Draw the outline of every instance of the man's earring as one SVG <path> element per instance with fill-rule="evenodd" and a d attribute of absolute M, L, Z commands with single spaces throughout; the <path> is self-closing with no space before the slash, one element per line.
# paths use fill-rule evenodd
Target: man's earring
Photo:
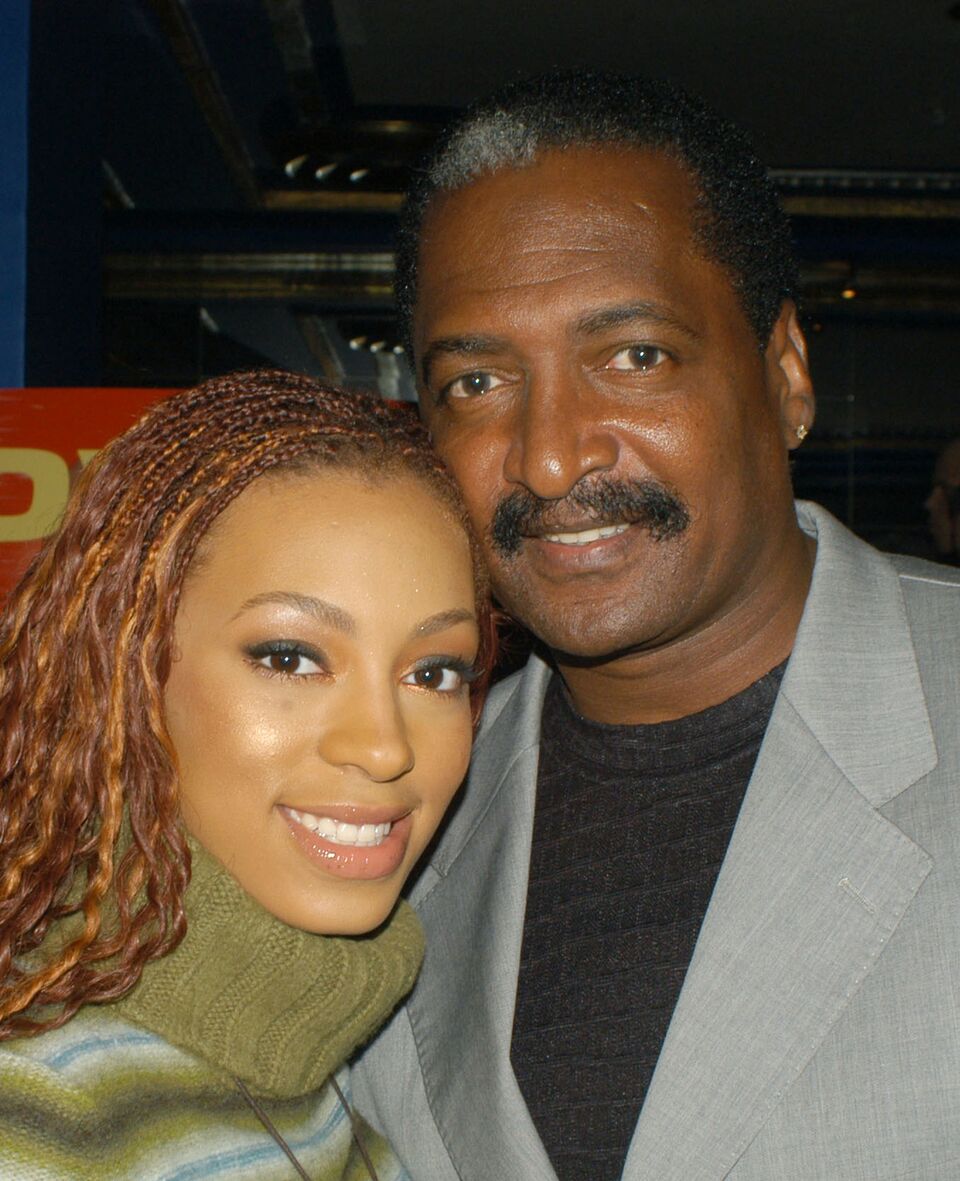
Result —
<path fill-rule="evenodd" d="M 801 424 L 796 427 L 795 433 L 797 438 L 800 443 L 804 441 L 808 434 L 808 428 L 803 424 Z"/>

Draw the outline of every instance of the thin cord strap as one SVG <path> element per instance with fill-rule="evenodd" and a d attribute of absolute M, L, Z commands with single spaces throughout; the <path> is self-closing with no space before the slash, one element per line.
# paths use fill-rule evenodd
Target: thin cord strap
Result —
<path fill-rule="evenodd" d="M 361 1137 L 359 1123 L 352 1109 L 346 1100 L 335 1078 L 331 1074 L 330 1081 L 332 1086 L 350 1120 L 354 1140 L 365 1164 L 372 1181 L 379 1181 L 375 1168 Z"/>
<path fill-rule="evenodd" d="M 303 1181 L 312 1181 L 302 1166 L 282 1135 L 273 1123 L 265 1111 L 240 1078 L 235 1077 L 235 1082 L 241 1094 L 253 1110 L 263 1125 L 286 1155 Z"/>

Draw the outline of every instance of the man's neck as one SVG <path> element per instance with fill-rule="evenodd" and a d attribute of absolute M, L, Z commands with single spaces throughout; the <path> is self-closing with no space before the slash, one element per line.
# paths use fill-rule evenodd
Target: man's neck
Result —
<path fill-rule="evenodd" d="M 610 724 L 645 724 L 685 717 L 732 698 L 785 660 L 791 653 L 809 587 L 815 553 L 815 542 L 803 536 L 781 578 L 767 585 L 726 614 L 695 633 L 615 657 L 609 661 L 587 664 L 553 653 L 577 711 L 588 719 Z"/>

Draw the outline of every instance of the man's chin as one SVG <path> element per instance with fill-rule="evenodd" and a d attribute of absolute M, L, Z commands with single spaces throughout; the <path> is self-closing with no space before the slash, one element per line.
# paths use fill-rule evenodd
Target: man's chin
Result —
<path fill-rule="evenodd" d="M 512 604 L 501 599 L 501 603 L 509 615 L 520 623 L 558 662 L 566 665 L 582 667 L 600 666 L 643 649 L 646 645 L 639 636 L 636 620 L 619 620 L 609 611 L 581 607 L 570 611 L 545 613 L 541 611 L 526 609 L 526 604 Z"/>

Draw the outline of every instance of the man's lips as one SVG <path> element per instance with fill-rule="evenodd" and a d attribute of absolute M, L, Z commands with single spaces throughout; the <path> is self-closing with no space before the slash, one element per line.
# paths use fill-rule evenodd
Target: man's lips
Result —
<path fill-rule="evenodd" d="M 525 542 L 556 550 L 575 548 L 601 551 L 616 545 L 616 538 L 623 532 L 645 532 L 655 541 L 663 541 L 680 535 L 690 523 L 690 512 L 676 493 L 653 479 L 636 480 L 592 479 L 584 477 L 565 497 L 547 501 L 522 487 L 516 487 L 495 505 L 489 527 L 489 542 L 497 556 L 508 560 L 516 556 Z M 613 528 L 614 532 L 606 537 L 591 531 Z"/>
<path fill-rule="evenodd" d="M 558 528 L 541 531 L 530 539 L 578 547 L 585 546 L 623 534 L 631 526 L 627 521 L 609 524 Z"/>
<path fill-rule="evenodd" d="M 638 544 L 644 553 L 648 538 L 645 530 L 626 521 L 598 523 L 594 521 L 587 523 L 565 523 L 537 530 L 522 537 L 520 551 L 516 556 L 534 571 L 551 580 L 565 580 L 582 576 L 607 575 L 638 555 Z"/>

